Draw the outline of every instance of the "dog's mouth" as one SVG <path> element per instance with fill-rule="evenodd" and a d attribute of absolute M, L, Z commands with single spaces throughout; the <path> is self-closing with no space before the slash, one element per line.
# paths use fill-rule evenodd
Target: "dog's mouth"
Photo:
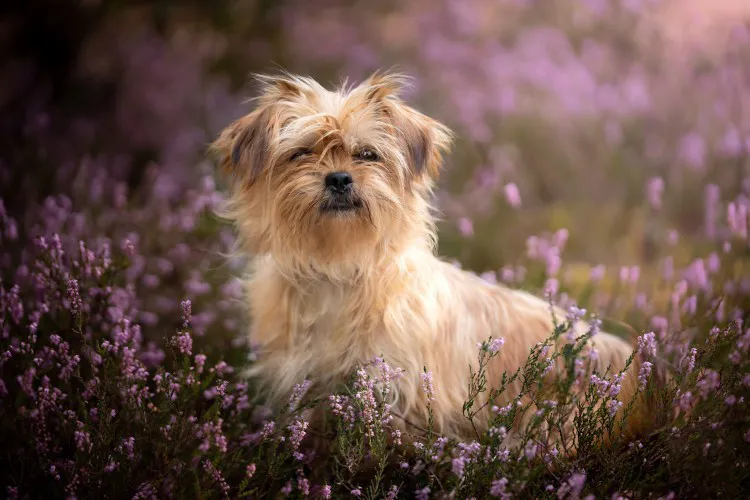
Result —
<path fill-rule="evenodd" d="M 340 195 L 327 198 L 320 204 L 320 211 L 324 213 L 341 213 L 352 212 L 362 208 L 363 204 L 359 198 L 350 195 L 342 196 Z"/>

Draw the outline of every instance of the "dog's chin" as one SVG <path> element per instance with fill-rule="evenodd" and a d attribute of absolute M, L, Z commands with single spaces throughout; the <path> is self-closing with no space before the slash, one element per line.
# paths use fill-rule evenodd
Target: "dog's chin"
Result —
<path fill-rule="evenodd" d="M 363 204 L 362 201 L 356 198 L 348 197 L 346 198 L 330 198 L 323 201 L 320 206 L 320 212 L 324 215 L 330 215 L 334 216 L 339 215 L 350 215 L 355 214 L 363 208 Z"/>

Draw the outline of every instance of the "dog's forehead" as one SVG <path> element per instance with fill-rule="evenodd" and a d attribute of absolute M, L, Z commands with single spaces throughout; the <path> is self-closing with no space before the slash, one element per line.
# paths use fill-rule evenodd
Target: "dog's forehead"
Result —
<path fill-rule="evenodd" d="M 368 102 L 362 100 L 361 96 L 343 87 L 332 90 L 322 89 L 305 94 L 304 97 L 309 105 L 318 113 L 331 116 L 343 121 L 351 115 L 359 113 L 366 114 L 372 109 Z"/>
<path fill-rule="evenodd" d="M 323 90 L 312 94 L 311 104 L 321 113 L 322 113 L 336 117 L 340 117 L 347 104 L 348 96 L 346 93 L 338 89 L 334 90 L 323 89 Z"/>
<path fill-rule="evenodd" d="M 304 93 L 300 97 L 305 105 L 299 118 L 306 118 L 312 116 L 317 116 L 324 120 L 326 125 L 326 130 L 319 129 L 321 133 L 328 132 L 332 129 L 336 129 L 344 138 L 355 142 L 359 142 L 379 133 L 383 125 L 381 121 L 377 119 L 376 108 L 369 102 L 363 99 L 361 94 L 351 92 L 345 88 L 330 90 L 321 88 Z"/>

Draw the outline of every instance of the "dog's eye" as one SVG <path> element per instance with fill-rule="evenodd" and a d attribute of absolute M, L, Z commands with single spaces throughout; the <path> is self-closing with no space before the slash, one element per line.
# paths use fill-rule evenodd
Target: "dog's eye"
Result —
<path fill-rule="evenodd" d="M 289 161 L 294 161 L 304 156 L 308 155 L 312 153 L 311 150 L 307 149 L 300 149 L 295 152 L 291 156 Z"/>
<path fill-rule="evenodd" d="M 355 159 L 363 161 L 374 162 L 380 159 L 379 155 L 371 149 L 366 148 L 359 151 L 354 155 Z"/>

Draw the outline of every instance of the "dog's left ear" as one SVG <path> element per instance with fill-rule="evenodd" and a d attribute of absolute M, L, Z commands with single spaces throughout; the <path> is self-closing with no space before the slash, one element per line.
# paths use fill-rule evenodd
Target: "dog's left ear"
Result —
<path fill-rule="evenodd" d="M 416 177 L 426 176 L 430 178 L 437 178 L 443 163 L 443 155 L 449 153 L 452 143 L 452 132 L 443 124 L 407 106 L 401 104 L 396 110 L 394 117 L 396 121 L 396 127 L 404 142 L 410 167 Z"/>
<path fill-rule="evenodd" d="M 443 155 L 449 152 L 452 144 L 453 135 L 449 128 L 441 123 L 419 112 L 407 105 L 400 99 L 399 94 L 407 80 L 404 76 L 396 74 L 376 73 L 365 82 L 366 98 L 370 104 L 378 106 L 392 121 L 395 133 L 399 135 L 403 141 L 405 154 L 412 174 L 416 177 L 423 177 L 436 178 L 439 174 L 443 159 Z"/>

